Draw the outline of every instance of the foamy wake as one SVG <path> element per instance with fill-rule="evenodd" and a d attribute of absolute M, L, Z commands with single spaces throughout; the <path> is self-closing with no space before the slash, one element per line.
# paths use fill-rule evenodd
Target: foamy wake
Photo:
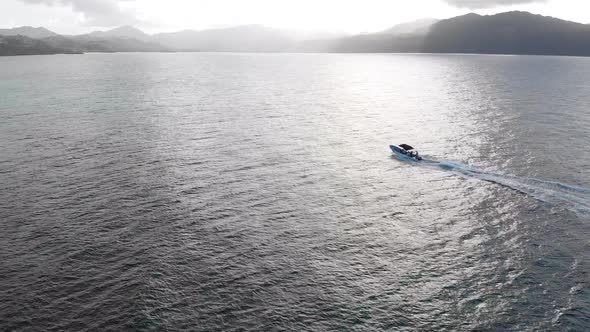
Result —
<path fill-rule="evenodd" d="M 451 162 L 442 162 L 424 159 L 423 161 L 415 164 L 435 168 L 457 173 L 463 176 L 474 178 L 498 184 L 512 189 L 532 197 L 538 200 L 549 204 L 563 207 L 578 213 L 590 213 L 590 188 L 570 185 L 554 181 L 549 181 L 538 179 L 499 174 L 483 171 L 470 166 Z"/>

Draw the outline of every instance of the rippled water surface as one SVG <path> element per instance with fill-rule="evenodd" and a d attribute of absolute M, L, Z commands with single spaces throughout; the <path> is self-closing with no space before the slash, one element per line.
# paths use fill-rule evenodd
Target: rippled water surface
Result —
<path fill-rule="evenodd" d="M 31 331 L 137 330 L 141 331 L 282 330 L 395 330 L 553 330 L 586 331 L 590 329 L 590 80 L 590 58 L 423 55 L 127 54 L 89 54 L 85 55 L 0 58 L 0 330 Z M 409 143 L 419 148 L 426 160 L 418 163 L 392 157 L 389 144 Z"/>

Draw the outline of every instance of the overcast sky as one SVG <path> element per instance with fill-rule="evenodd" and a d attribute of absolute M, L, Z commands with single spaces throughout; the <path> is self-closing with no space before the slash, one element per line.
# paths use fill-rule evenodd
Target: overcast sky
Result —
<path fill-rule="evenodd" d="M 350 33 L 369 32 L 383 30 L 396 24 L 423 18 L 448 18 L 473 11 L 482 14 L 490 14 L 510 10 L 524 10 L 584 23 L 590 23 L 590 0 L 405 0 L 0 0 L 0 27 L 8 28 L 26 25 L 46 27 L 58 33 L 69 34 L 81 33 L 124 25 L 134 25 L 149 33 L 187 29 L 201 29 L 249 24 L 262 24 L 268 26 L 287 29 L 341 31 Z"/>

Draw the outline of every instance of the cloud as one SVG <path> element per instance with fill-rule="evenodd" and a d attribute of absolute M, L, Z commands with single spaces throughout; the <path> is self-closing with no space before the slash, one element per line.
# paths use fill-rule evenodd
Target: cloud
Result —
<path fill-rule="evenodd" d="M 88 26 L 93 26 L 108 27 L 141 23 L 134 13 L 130 11 L 122 9 L 120 5 L 121 2 L 129 1 L 131 0 L 20 0 L 20 1 L 31 4 L 41 4 L 49 6 L 67 6 L 71 7 L 73 11 L 78 12 L 83 14 L 85 19 L 84 24 Z"/>
<path fill-rule="evenodd" d="M 546 0 L 443 0 L 454 7 L 472 9 L 483 9 L 504 6 L 516 5 L 532 3 L 539 3 L 546 2 Z"/>

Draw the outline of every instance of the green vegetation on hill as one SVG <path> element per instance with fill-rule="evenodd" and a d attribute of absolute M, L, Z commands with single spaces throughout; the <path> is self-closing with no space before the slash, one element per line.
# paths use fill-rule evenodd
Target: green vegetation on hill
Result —
<path fill-rule="evenodd" d="M 470 14 L 441 21 L 433 25 L 430 32 L 426 37 L 422 51 L 429 53 L 472 53 L 497 54 L 561 55 L 590 56 L 590 26 L 583 24 L 533 14 L 526 12 L 508 12 L 490 16 L 482 16 L 475 14 Z"/>
<path fill-rule="evenodd" d="M 80 52 L 103 52 L 107 53 L 116 52 L 170 52 L 171 49 L 154 42 L 144 41 L 131 38 L 111 37 L 95 37 L 88 35 L 81 35 L 83 36 L 66 37 L 62 36 L 52 37 L 41 39 L 53 47 L 70 49 Z"/>
<path fill-rule="evenodd" d="M 61 54 L 73 54 L 78 52 L 68 49 L 56 48 L 42 41 L 23 36 L 18 35 L 16 36 L 0 36 L 0 56 L 29 55 Z"/>

